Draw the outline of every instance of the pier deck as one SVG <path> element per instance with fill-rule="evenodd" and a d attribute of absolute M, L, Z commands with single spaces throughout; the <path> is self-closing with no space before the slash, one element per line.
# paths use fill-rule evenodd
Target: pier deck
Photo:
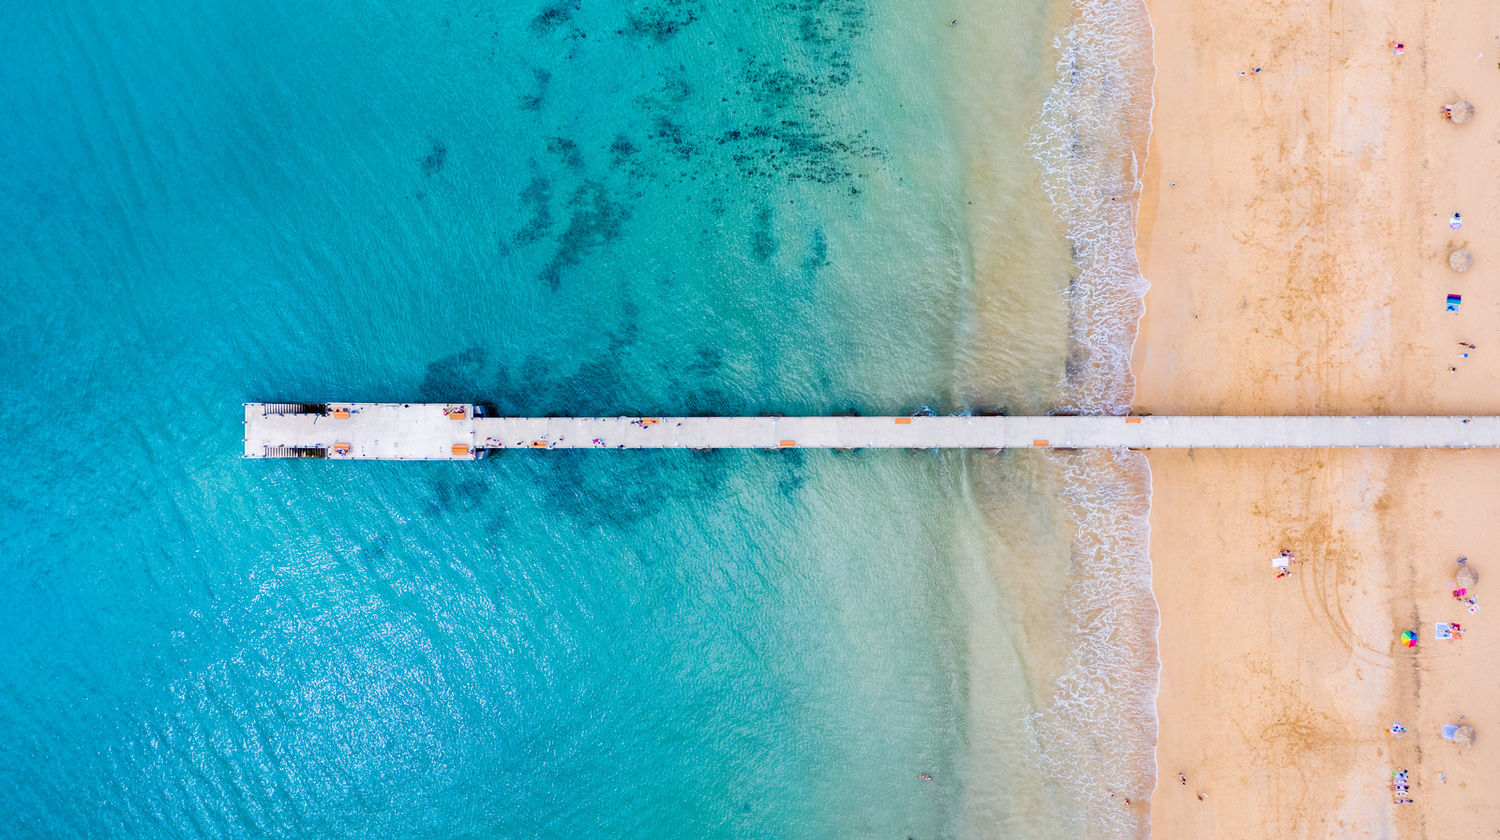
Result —
<path fill-rule="evenodd" d="M 334 403 L 325 404 L 245 403 L 244 458 L 324 457 L 351 460 L 471 460 L 476 458 L 472 406 L 463 404 Z"/>
<path fill-rule="evenodd" d="M 1090 417 L 1037 416 L 785 417 L 628 417 L 550 418 L 476 417 L 473 405 L 371 403 L 313 404 L 246 403 L 244 457 L 324 457 L 355 460 L 471 460 L 492 449 L 627 449 L 952 448 L 975 449 L 1032 448 L 1459 448 L 1500 447 L 1500 417 L 1342 416 L 1244 417 L 1202 416 Z"/>

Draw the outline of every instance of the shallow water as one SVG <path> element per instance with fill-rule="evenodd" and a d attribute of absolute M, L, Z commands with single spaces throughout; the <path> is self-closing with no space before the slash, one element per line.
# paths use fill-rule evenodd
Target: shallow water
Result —
<path fill-rule="evenodd" d="M 6 10 L 0 112 L 14 139 L 0 150 L 0 262 L 9 277 L 0 391 L 0 517 L 0 803 L 7 836 L 995 836 L 1132 832 L 1120 816 L 1067 809 L 1140 768 L 1049 736 L 1091 688 L 1068 680 L 1090 667 L 1073 605 L 1053 613 L 1092 537 L 1140 520 L 1089 521 L 1077 494 L 1091 485 L 1062 458 L 921 453 L 514 453 L 473 464 L 248 464 L 239 460 L 239 401 L 292 399 L 467 399 L 517 413 L 813 413 L 1047 409 L 1065 389 L 1071 249 L 1026 139 L 1055 75 L 1050 43 L 1066 16 L 1041 1 L 964 10 L 960 28 L 905 0 L 728 7 L 699 2 L 380 5 L 156 2 Z M 968 97 L 976 64 L 1008 85 L 994 111 Z M 984 45 L 1002 31 L 1010 46 L 991 61 Z"/>

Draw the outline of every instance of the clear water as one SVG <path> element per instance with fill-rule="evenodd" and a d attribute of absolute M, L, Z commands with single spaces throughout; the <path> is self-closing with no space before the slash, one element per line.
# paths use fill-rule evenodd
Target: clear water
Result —
<path fill-rule="evenodd" d="M 1088 487 L 1140 489 L 1045 456 L 918 453 L 515 453 L 473 464 L 244 463 L 237 458 L 242 400 L 482 400 L 513 413 L 808 413 L 1047 409 L 1065 391 L 1071 249 L 1027 139 L 1055 74 L 1052 40 L 1068 16 L 1041 0 L 962 6 L 960 27 L 912 0 L 722 4 L 688 1 L 400 4 L 143 1 L 13 5 L 0 12 L 0 269 L 6 274 L 0 412 L 0 814 L 0 836 L 33 837 L 888 837 L 1128 835 L 1140 822 L 1097 808 L 1098 788 L 1142 777 L 1139 758 L 1062 738 L 1097 689 L 1129 700 L 1144 683 L 1135 672 L 1079 683 L 1099 665 L 1073 584 L 1138 556 L 1088 548 L 1132 517 L 1090 523 Z M 1128 701 L 1114 712 L 1137 749 L 1153 736 Z M 1149 614 L 1110 617 L 1126 629 L 1149 626 Z"/>

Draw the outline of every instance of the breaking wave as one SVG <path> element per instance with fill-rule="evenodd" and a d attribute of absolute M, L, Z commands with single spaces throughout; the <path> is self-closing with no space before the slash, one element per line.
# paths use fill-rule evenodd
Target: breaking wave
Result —
<path fill-rule="evenodd" d="M 1135 384 L 1130 360 L 1148 287 L 1135 252 L 1136 222 L 1146 144 L 1150 131 L 1153 64 L 1150 21 L 1143 0 L 1074 0 L 1072 21 L 1056 38 L 1058 77 L 1029 136 L 1029 148 L 1042 167 L 1044 190 L 1067 231 L 1075 268 L 1067 290 L 1069 355 L 1055 410 L 1064 413 L 1121 415 L 1130 412 Z M 1149 809 L 1124 806 L 1126 796 L 1148 800 L 1155 786 L 1156 698 L 1160 667 L 1157 646 L 1159 611 L 1152 591 L 1149 553 L 1150 471 L 1144 456 L 1124 449 L 1053 453 L 1063 477 L 1062 499 L 1076 524 L 1066 609 L 1074 637 L 1047 706 L 1037 713 L 1043 764 L 1052 776 L 1069 780 L 1089 834 L 1108 838 L 1143 837 L 1149 831 Z"/>
<path fill-rule="evenodd" d="M 1055 211 L 1065 225 L 1076 266 L 1066 294 L 1069 312 L 1069 356 L 1057 410 L 1064 413 L 1123 414 L 1129 411 L 1135 386 L 1130 360 L 1147 284 L 1142 276 L 1134 248 L 1141 168 L 1150 128 L 1152 61 L 1150 23 L 1142 0 L 1076 0 L 1072 22 L 1056 38 L 1058 77 L 1029 136 L 1029 147 L 1043 170 L 1043 186 Z"/>
<path fill-rule="evenodd" d="M 1146 836 L 1150 815 L 1144 804 L 1155 786 L 1156 698 L 1159 670 L 1157 639 L 1159 612 L 1152 592 L 1149 553 L 1150 471 L 1143 454 L 1121 449 L 1063 452 L 1052 455 L 1062 472 L 1063 503 L 1071 510 L 1076 526 L 1065 607 L 1072 633 L 1068 658 L 1053 686 L 1049 703 L 1037 713 L 1036 729 L 1043 748 L 1040 760 L 1050 776 L 1065 780 L 1079 798 L 1075 803 L 1090 837 L 1129 838 Z M 1141 801 L 1142 807 L 1126 807 L 1127 798 Z"/>

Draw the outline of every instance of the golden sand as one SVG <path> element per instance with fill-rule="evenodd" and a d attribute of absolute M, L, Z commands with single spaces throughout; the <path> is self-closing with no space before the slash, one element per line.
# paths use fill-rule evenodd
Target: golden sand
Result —
<path fill-rule="evenodd" d="M 1137 245 L 1151 286 L 1135 358 L 1138 411 L 1158 413 L 1500 413 L 1500 40 L 1500 5 L 1488 0 L 1396 4 L 1220 3 L 1203 0 L 1148 0 L 1156 33 L 1156 101 Z M 1500 592 L 1500 452 L 1162 451 L 1153 453 L 1152 578 L 1161 609 L 1158 786 L 1150 806 L 1155 837 L 1495 837 L 1500 827 Z M 1473 615 L 1450 597 L 1456 557 L 1462 554 L 1480 571 L 1481 612 Z M 1463 716 L 1477 731 L 1477 744 L 1464 749 L 1439 739 L 1440 725 Z M 1440 107 L 1461 97 L 1477 106 L 1474 120 L 1459 126 L 1442 119 Z M 1276 580 L 1269 560 L 1285 546 L 1302 561 L 1290 579 Z M 1391 771 L 1409 770 L 1413 804 L 1392 804 Z M 1439 619 L 1463 624 L 1464 640 L 1435 641 L 1432 627 Z M 1462 275 L 1448 267 L 1448 254 L 1458 247 L 1474 252 L 1474 266 Z M 1398 646 L 1404 628 L 1420 632 L 1417 649 Z M 1449 293 L 1463 295 L 1459 313 L 1444 311 Z M 1400 740 L 1386 730 L 1397 720 L 1410 729 Z M 1462 230 L 1448 229 L 1452 213 L 1462 213 Z"/>

